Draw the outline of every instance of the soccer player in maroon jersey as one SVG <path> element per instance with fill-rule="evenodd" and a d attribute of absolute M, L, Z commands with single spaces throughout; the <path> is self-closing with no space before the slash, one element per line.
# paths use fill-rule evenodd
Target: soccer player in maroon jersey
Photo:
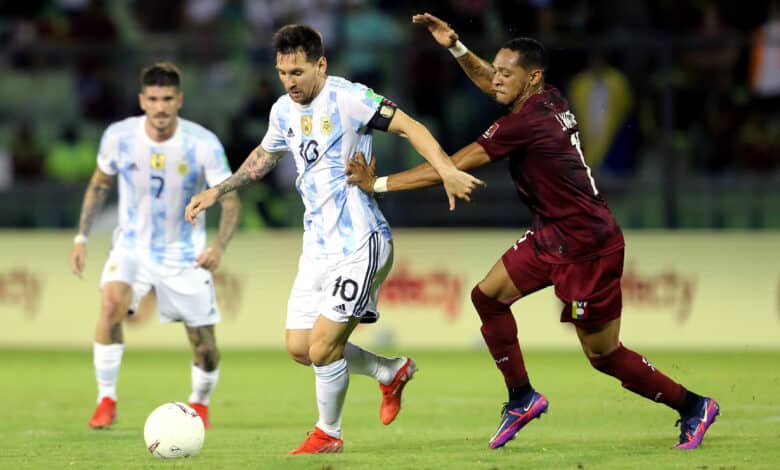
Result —
<path fill-rule="evenodd" d="M 646 358 L 624 346 L 619 339 L 622 298 L 620 285 L 623 267 L 624 243 L 622 232 L 597 188 L 581 149 L 576 120 L 566 100 L 556 88 L 545 84 L 546 52 L 541 43 L 529 38 L 517 38 L 504 43 L 491 65 L 466 49 L 450 26 L 432 14 L 413 16 L 413 22 L 426 26 L 438 44 L 448 48 L 470 79 L 484 92 L 509 109 L 509 113 L 495 121 L 477 140 L 458 151 L 452 158 L 459 169 L 465 171 L 502 159 L 508 159 L 511 176 L 520 199 L 529 207 L 532 215 L 531 229 L 508 250 L 471 292 L 472 301 L 482 322 L 482 335 L 507 385 L 509 400 L 504 406 L 499 427 L 489 442 L 489 448 L 501 448 L 526 424 L 547 410 L 548 400 L 531 386 L 517 337 L 517 327 L 509 306 L 519 299 L 549 286 L 554 286 L 556 296 L 565 304 L 560 319 L 574 325 L 583 350 L 594 368 L 619 380 L 625 388 L 644 397 L 667 405 L 680 413 L 681 433 L 676 448 L 689 449 L 697 447 L 720 410 L 715 400 L 695 394 L 657 370 Z M 432 186 L 441 182 L 437 174 L 428 163 L 388 177 L 377 178 L 374 172 L 375 158 L 369 168 L 360 154 L 348 168 L 349 181 L 369 192 L 399 191 Z"/>

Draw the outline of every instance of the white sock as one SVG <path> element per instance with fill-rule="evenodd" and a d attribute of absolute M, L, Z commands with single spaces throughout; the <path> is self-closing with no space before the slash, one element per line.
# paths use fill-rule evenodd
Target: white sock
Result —
<path fill-rule="evenodd" d="M 349 374 L 364 375 L 372 377 L 381 383 L 387 385 L 391 382 L 397 371 L 404 363 L 404 358 L 397 358 L 391 359 L 363 349 L 355 344 L 347 342 L 345 346 L 344 353 L 344 357 L 347 361 Z"/>
<path fill-rule="evenodd" d="M 116 343 L 107 345 L 94 343 L 93 350 L 93 360 L 98 388 L 98 403 L 105 397 L 109 397 L 113 400 L 117 400 L 116 386 L 122 358 L 124 348 L 124 344 L 120 343 Z"/>
<path fill-rule="evenodd" d="M 219 377 L 219 369 L 216 369 L 210 372 L 205 371 L 193 364 L 191 370 L 192 392 L 189 398 L 189 403 L 197 403 L 205 405 L 209 405 L 210 396 L 217 384 Z"/>
<path fill-rule="evenodd" d="M 329 435 L 337 438 L 341 438 L 341 421 L 343 406 L 349 382 L 349 375 L 347 369 L 347 361 L 343 358 L 332 363 L 322 366 L 313 365 L 316 378 L 316 394 L 319 413 L 319 419 L 316 426 Z"/>

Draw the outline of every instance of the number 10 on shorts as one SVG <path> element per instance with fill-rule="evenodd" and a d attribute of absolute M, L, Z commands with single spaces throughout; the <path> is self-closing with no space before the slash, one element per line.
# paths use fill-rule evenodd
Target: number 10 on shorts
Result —
<path fill-rule="evenodd" d="M 335 281 L 334 288 L 332 294 L 334 297 L 338 294 L 345 301 L 352 301 L 356 298 L 358 290 L 358 285 L 354 280 L 347 278 L 343 278 L 340 275 Z"/>

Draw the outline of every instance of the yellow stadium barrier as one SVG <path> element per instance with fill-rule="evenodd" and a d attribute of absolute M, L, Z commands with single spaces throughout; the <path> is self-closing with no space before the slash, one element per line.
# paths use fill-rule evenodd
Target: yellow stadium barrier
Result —
<path fill-rule="evenodd" d="M 634 347 L 682 348 L 780 349 L 780 232 L 660 232 L 628 232 L 624 280 L 623 342 Z M 382 315 L 378 324 L 360 326 L 353 337 L 356 342 L 372 347 L 457 348 L 483 347 L 478 318 L 470 305 L 469 291 L 519 235 L 521 231 L 395 230 L 395 265 L 382 290 L 379 306 Z M 99 304 L 98 280 L 110 244 L 109 237 L 91 236 L 84 280 L 70 274 L 68 264 L 72 234 L 57 232 L 0 232 L 0 347 L 91 347 Z M 218 343 L 225 348 L 282 348 L 287 298 L 296 272 L 301 243 L 300 232 L 294 230 L 278 232 L 240 233 L 231 245 L 215 278 L 223 320 L 217 328 Z M 514 304 L 522 344 L 530 347 L 577 348 L 577 340 L 570 326 L 558 323 L 561 305 L 549 288 Z M 149 299 L 125 328 L 127 344 L 132 347 L 186 348 L 186 338 L 179 325 L 158 324 L 153 297 Z"/>

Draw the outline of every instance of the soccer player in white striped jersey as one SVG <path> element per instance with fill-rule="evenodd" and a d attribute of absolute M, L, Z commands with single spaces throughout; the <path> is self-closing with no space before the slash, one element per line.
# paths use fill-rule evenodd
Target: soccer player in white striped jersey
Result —
<path fill-rule="evenodd" d="M 100 282 L 102 299 L 93 352 L 98 391 L 98 405 L 88 425 L 93 428 L 108 428 L 116 420 L 116 385 L 124 348 L 122 322 L 136 307 L 143 296 L 154 289 L 161 322 L 183 321 L 193 349 L 191 406 L 200 414 L 205 426 L 209 428 L 208 411 L 209 398 L 218 380 L 219 353 L 216 344 L 214 326 L 220 319 L 211 272 L 216 269 L 239 220 L 240 204 L 235 192 L 220 198 L 222 209 L 217 239 L 206 248 L 205 215 L 200 216 L 192 226 L 182 218 L 187 201 L 207 185 L 213 186 L 232 175 L 222 145 L 213 133 L 195 123 L 178 117 L 183 98 L 180 88 L 180 73 L 172 63 L 159 63 L 142 70 L 139 103 L 145 114 L 113 123 L 104 133 L 100 145 L 96 169 L 85 193 L 79 227 L 70 260 L 72 272 L 81 278 L 86 258 L 87 235 L 113 184 L 114 177 L 118 177 L 119 224 L 114 232 L 112 248 L 104 267 Z"/>
<path fill-rule="evenodd" d="M 343 446 L 341 424 L 342 410 L 350 374 L 370 375 L 379 381 L 383 396 L 379 417 L 385 425 L 391 423 L 400 409 L 401 390 L 415 372 L 415 363 L 409 358 L 383 358 L 348 342 L 350 334 L 364 316 L 375 316 L 378 289 L 391 268 L 393 251 L 390 229 L 373 197 L 346 183 L 346 164 L 356 151 L 372 156 L 372 130 L 388 131 L 406 137 L 418 152 L 431 163 L 441 177 L 452 209 L 456 197 L 468 200 L 472 191 L 484 183 L 468 174 L 457 170 L 441 147 L 425 127 L 405 114 L 392 103 L 363 85 L 326 75 L 327 64 L 320 34 L 309 26 L 287 25 L 275 33 L 274 42 L 278 75 L 287 93 L 278 99 L 270 113 L 268 130 L 260 145 L 255 148 L 238 171 L 229 179 L 193 198 L 186 210 L 187 220 L 193 220 L 225 194 L 252 181 L 262 179 L 289 152 L 295 160 L 298 175 L 296 185 L 305 205 L 303 245 L 298 274 L 289 299 L 286 326 L 286 349 L 295 360 L 314 369 L 319 417 L 313 433 L 290 454 L 340 452 Z"/>

